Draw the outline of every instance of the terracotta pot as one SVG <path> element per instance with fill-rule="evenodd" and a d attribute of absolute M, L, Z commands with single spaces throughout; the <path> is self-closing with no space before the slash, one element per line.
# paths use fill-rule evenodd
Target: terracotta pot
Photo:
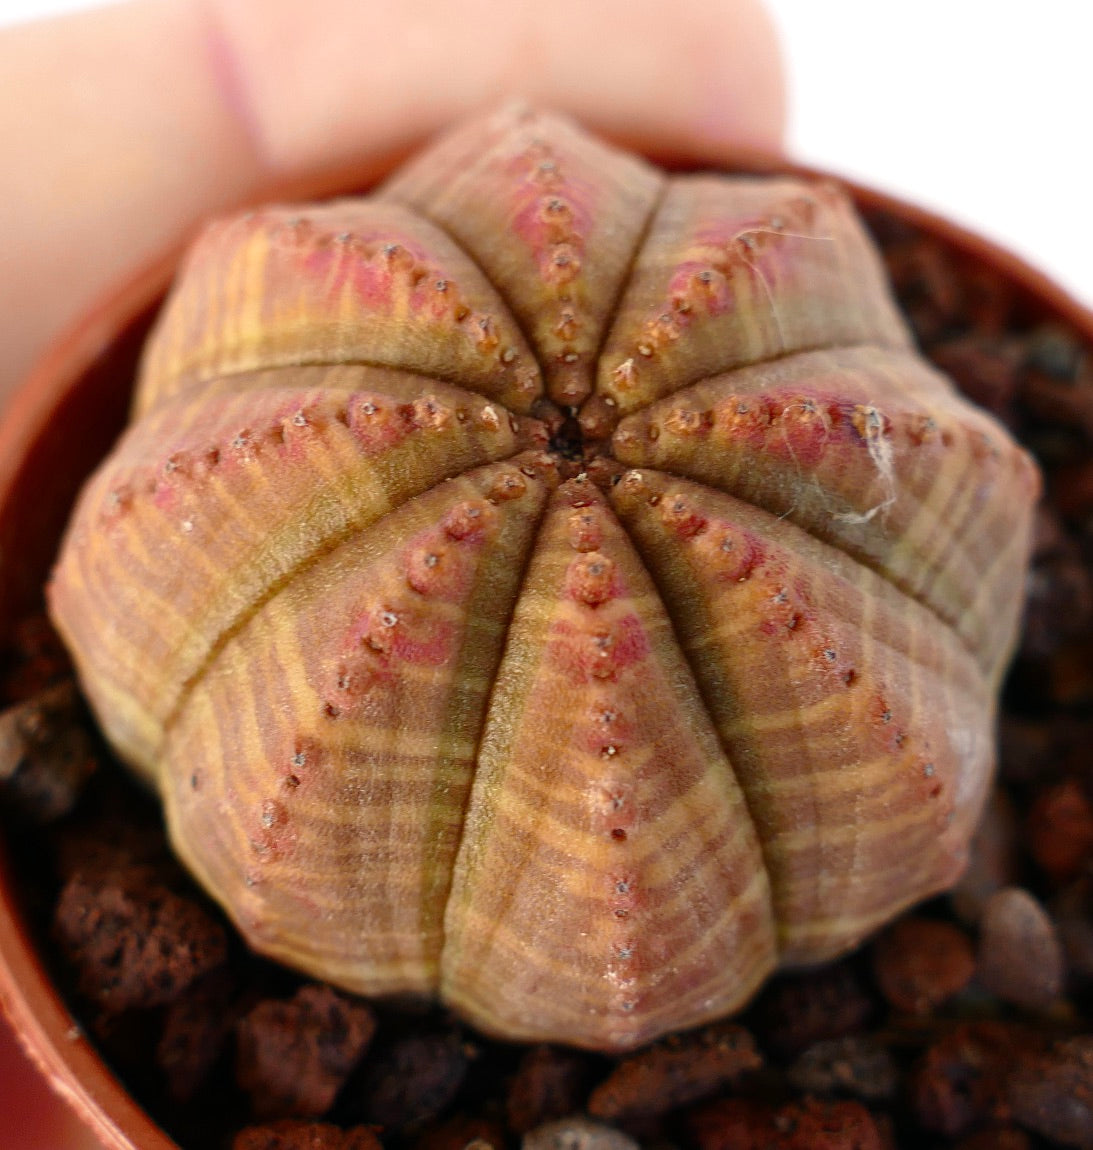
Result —
<path fill-rule="evenodd" d="M 163 256 L 105 299 L 47 354 L 19 391 L 0 423 L 0 639 L 4 639 L 14 620 L 40 603 L 42 587 L 77 487 L 122 428 L 138 351 L 175 268 L 177 249 Z M 105 1148 L 112 1150 L 171 1150 L 177 1145 L 152 1121 L 103 1063 L 51 983 L 29 933 L 20 904 L 19 884 L 0 842 L 0 997 L 20 1038 L 39 1068 Z M 1093 345 L 1093 314 L 1020 259 L 944 220 L 875 192 L 846 184 L 863 209 L 877 209 L 900 218 L 955 249 L 961 258 L 983 264 L 1013 284 L 1018 312 L 1032 320 L 1055 319 L 1072 327 Z M 299 198 L 366 188 L 378 172 L 373 169 L 297 183 L 289 192 Z M 758 171 L 790 169 L 784 162 L 751 156 L 725 164 L 731 168 Z M 286 198 L 284 187 L 275 189 L 277 198 Z M 818 174 L 797 167 L 798 174 Z"/>

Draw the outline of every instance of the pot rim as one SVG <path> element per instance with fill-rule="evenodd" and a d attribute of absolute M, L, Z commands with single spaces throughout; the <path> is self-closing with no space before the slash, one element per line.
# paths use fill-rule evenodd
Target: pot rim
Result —
<path fill-rule="evenodd" d="M 0 840 L 0 1001 L 21 1043 L 46 1078 L 107 1150 L 178 1150 L 177 1145 L 134 1100 L 83 1033 L 54 986 L 36 950 L 16 896 L 14 878 L 4 845 Z M 0 508 L 7 506 L 29 448 L 43 436 L 60 402 L 72 393 L 127 329 L 161 300 L 187 243 L 180 240 L 101 296 L 95 305 L 57 338 L 15 392 L 0 422 Z M 960 224 L 894 196 L 827 171 L 768 153 L 737 150 L 696 158 L 652 153 L 651 158 L 669 169 L 702 168 L 758 174 L 784 173 L 832 181 L 848 190 L 860 210 L 884 210 L 977 262 L 989 265 L 1018 288 L 1023 300 L 1039 313 L 1065 322 L 1093 345 L 1093 311 L 1024 259 Z M 400 153 L 271 185 L 247 202 L 327 197 L 366 190 L 405 153 Z"/>
<path fill-rule="evenodd" d="M 4 842 L 0 841 L 0 1002 L 24 1051 L 107 1150 L 177 1150 L 176 1144 L 166 1136 L 115 1077 L 69 1011 L 40 959 L 18 903 L 12 865 Z M 112 342 L 166 287 L 179 252 L 174 248 L 110 291 L 51 346 L 17 390 L 0 423 L 0 505 L 6 502 L 17 481 L 27 447 L 43 436 L 61 396 L 76 388 L 90 367 L 105 354 Z"/>

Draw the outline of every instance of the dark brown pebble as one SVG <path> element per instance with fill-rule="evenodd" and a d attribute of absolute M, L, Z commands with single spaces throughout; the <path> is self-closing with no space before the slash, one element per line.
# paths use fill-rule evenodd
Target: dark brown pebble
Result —
<path fill-rule="evenodd" d="M 1044 1010 L 1062 993 L 1064 973 L 1063 952 L 1051 920 L 1042 906 L 1028 891 L 1018 887 L 1009 887 L 998 892 L 988 901 L 981 920 L 977 970 L 979 980 L 986 989 L 1005 1001 L 1029 1010 Z"/>
<path fill-rule="evenodd" d="M 67 680 L 46 689 L 29 700 L 10 707 L 0 715 L 0 785 L 5 803 L 33 822 L 43 824 L 54 821 L 72 810 L 98 764 L 92 738 L 84 723 L 85 710 L 74 682 Z"/>
<path fill-rule="evenodd" d="M 1027 338 L 1020 393 L 1025 407 L 1040 420 L 1079 427 L 1088 437 L 1093 437 L 1093 366 L 1088 351 L 1073 334 L 1060 328 L 1045 326 Z"/>
<path fill-rule="evenodd" d="M 502 1150 L 506 1143 L 505 1132 L 502 1123 L 487 1118 L 464 1115 L 458 1115 L 431 1126 L 422 1131 L 413 1144 L 415 1150 L 485 1150 Z"/>
<path fill-rule="evenodd" d="M 509 1085 L 506 1101 L 508 1126 L 514 1133 L 522 1134 L 537 1126 L 582 1110 L 587 1091 L 590 1069 L 588 1059 L 574 1051 L 548 1045 L 537 1045 L 527 1050 L 522 1056 L 516 1073 Z"/>
<path fill-rule="evenodd" d="M 1025 1031 L 1009 1024 L 994 1022 L 979 1022 L 959 1026 L 931 1045 L 912 1069 L 908 1091 L 911 1108 L 921 1126 L 927 1131 L 953 1137 L 969 1132 L 974 1126 L 1008 1118 L 1008 1076 L 1016 1053 L 1033 1040 Z"/>
<path fill-rule="evenodd" d="M 449 1030 L 406 1035 L 376 1054 L 364 1069 L 364 1080 L 354 1103 L 360 1106 L 366 1121 L 381 1127 L 384 1132 L 414 1132 L 443 1113 L 455 1098 L 467 1072 L 468 1054 L 458 1030 Z"/>
<path fill-rule="evenodd" d="M 1032 704 L 1044 718 L 1029 718 L 1029 695 L 1012 693 L 1026 714 L 1005 718 L 1001 774 L 1025 803 L 1047 784 L 1079 772 L 1093 742 L 1093 727 L 1045 709 L 1061 699 L 1081 699 L 1091 693 L 1093 649 L 1076 643 L 1090 622 L 1088 567 L 1090 540 L 1078 541 L 1093 510 L 1093 468 L 1084 431 L 1032 425 L 1026 429 L 1051 456 L 1090 473 L 1080 491 L 1074 474 L 1055 473 L 1048 496 L 1065 514 L 1042 517 L 1033 613 L 1024 650 L 1028 665 L 1020 688 L 1033 684 Z M 1000 1024 L 993 1040 L 987 1032 L 993 1024 L 979 1024 L 933 1042 L 911 1076 L 909 1096 L 917 1114 L 939 1105 L 948 1114 L 972 1112 L 960 1150 L 1026 1150 L 1031 1139 L 1006 1116 L 1013 1100 L 1039 1141 L 1046 1128 L 1035 1123 L 1059 1117 L 1059 1082 L 1068 1096 L 1080 1096 L 1084 1087 L 1072 1077 L 1076 1062 L 1013 1026 Z M 995 289 L 934 240 L 924 240 L 909 225 L 881 222 L 917 330 L 931 339 L 926 349 L 997 410 L 1002 410 L 1009 382 L 991 359 L 990 343 L 1007 306 L 1004 289 Z M 837 1081 L 845 1077 L 834 1036 L 867 1026 L 876 1003 L 857 963 L 778 980 L 767 992 L 754 1029 L 765 1049 L 800 1055 L 789 1071 L 806 1066 Z M 1032 381 L 1031 394 L 1070 408 L 1074 428 L 1088 427 L 1088 397 L 1071 402 L 1088 354 L 1074 338 L 1044 329 L 1027 341 L 1023 375 Z M 755 1120 L 739 1125 L 742 1141 L 730 1142 L 725 1131 L 711 1133 L 708 1146 L 847 1146 L 847 1128 L 820 1131 L 800 1118 L 810 1103 L 788 1106 L 738 1102 Z M 368 1141 L 345 1141 L 358 1132 L 302 1123 L 282 1123 L 241 1132 L 233 1150 L 360 1149 L 379 1145 L 372 1131 L 358 1128 Z M 1093 969 L 1093 937 L 1088 938 L 1083 961 L 1080 938 L 1091 933 L 1089 879 L 1079 874 L 1050 903 L 1073 970 Z M 114 829 L 81 838 L 66 826 L 62 874 L 88 873 L 93 853 L 97 870 L 107 875 L 120 861 Z M 22 676 L 19 698 L 42 686 L 64 668 L 64 655 L 49 655 L 50 629 L 41 619 L 38 654 L 33 633 L 23 643 L 27 654 L 8 682 Z M 594 1131 L 608 1150 L 633 1150 L 629 1137 L 573 1118 L 544 1132 L 539 1146 L 555 1150 L 591 1147 Z M 447 1150 L 466 1138 L 479 1150 L 494 1143 L 493 1133 L 451 1120 L 420 1133 L 419 1148 L 434 1134 L 442 1140 L 433 1150 Z M 994 891 L 1024 880 L 1013 859 L 994 870 L 977 896 L 979 908 Z M 458 1099 L 454 1106 L 481 1105 L 497 1115 L 505 1104 L 501 1079 L 482 1103 Z M 905 1020 L 916 1036 L 936 1032 L 937 1021 Z M 939 1145 L 908 1130 L 906 1146 Z M 165 1013 L 184 1017 L 188 992 Z M 874 1039 L 857 1033 L 840 1041 L 867 1045 Z M 884 1118 L 873 1117 L 874 1130 L 884 1139 Z M 130 862 L 144 853 L 125 847 Z M 126 1023 L 142 1012 L 128 1012 L 119 1021 Z M 135 1057 L 146 1059 L 153 1039 Z M 218 1129 L 215 1146 L 226 1139 Z"/>
<path fill-rule="evenodd" d="M 221 966 L 189 987 L 166 1008 L 162 1034 L 155 1051 L 155 1061 L 164 1075 L 169 1096 L 177 1102 L 187 1102 L 205 1082 L 209 1072 L 224 1050 L 235 1021 L 231 1006 L 232 983 L 225 966 Z"/>
<path fill-rule="evenodd" d="M 1041 791 L 1032 802 L 1027 821 L 1027 840 L 1030 853 L 1041 870 L 1058 885 L 1078 876 L 1093 848 L 1093 808 L 1082 784 L 1077 779 L 1066 779 Z"/>
<path fill-rule="evenodd" d="M 955 273 L 959 277 L 961 288 L 963 325 L 966 329 L 994 336 L 1010 328 L 1014 307 L 1014 292 L 1012 283 L 998 276 L 993 269 L 982 264 L 977 259 L 955 257 Z"/>
<path fill-rule="evenodd" d="M 916 917 L 907 917 L 898 921 L 881 934 L 875 942 L 872 951 L 874 976 L 881 992 L 892 1007 L 899 1011 L 918 1014 L 927 1014 L 963 989 L 970 981 L 975 970 L 975 961 L 971 942 L 961 929 L 949 923 Z"/>
<path fill-rule="evenodd" d="M 1054 468 L 1051 474 L 1051 503 L 1063 519 L 1087 535 L 1093 523 L 1093 459 L 1085 456 L 1072 462 Z"/>
<path fill-rule="evenodd" d="M 1093 438 L 1093 380 L 1088 375 L 1072 382 L 1058 380 L 1044 373 L 1028 372 L 1020 393 L 1026 407 L 1037 417 L 1046 422 L 1060 424 L 1078 429 L 1087 438 Z"/>
<path fill-rule="evenodd" d="M 1012 405 L 1018 384 L 1019 370 L 1026 352 L 1022 341 L 1012 337 L 972 332 L 932 345 L 929 354 L 934 363 L 957 383 L 966 396 L 978 405 L 1011 422 L 1013 418 Z"/>
<path fill-rule="evenodd" d="M 628 1135 L 610 1126 L 591 1121 L 586 1118 L 574 1116 L 540 1126 L 525 1134 L 521 1143 L 522 1150 L 639 1150 L 638 1143 Z"/>
<path fill-rule="evenodd" d="M 1060 734 L 1056 724 L 1003 714 L 999 727 L 999 773 L 1005 783 L 1023 785 L 1042 783 L 1046 772 L 1056 770 L 1056 765 L 1062 751 Z"/>
<path fill-rule="evenodd" d="M 758 1068 L 762 1063 L 751 1034 L 741 1026 L 725 1023 L 680 1036 L 673 1036 L 621 1061 L 612 1073 L 590 1095 L 587 1110 L 594 1117 L 614 1120 L 650 1117 L 664 1114 L 708 1096 L 746 1071 Z"/>
<path fill-rule="evenodd" d="M 888 272 L 903 309 L 920 344 L 931 345 L 948 336 L 960 323 L 964 309 L 962 286 L 953 266 L 951 257 L 945 246 L 929 237 L 915 236 L 886 248 L 883 254 Z"/>
<path fill-rule="evenodd" d="M 108 1015 L 132 1008 L 157 1006 L 171 1002 L 200 976 L 206 974 L 226 961 L 227 945 L 224 929 L 196 902 L 149 878 L 145 869 L 137 867 L 87 876 L 78 873 L 65 883 L 54 913 L 53 934 L 65 958 L 75 968 L 80 991 Z"/>
<path fill-rule="evenodd" d="M 0 681 L 0 702 L 7 704 L 26 700 L 48 688 L 62 679 L 72 675 L 71 661 L 58 635 L 44 612 L 24 617 L 13 626 L 11 645 L 3 662 L 4 669 Z"/>
<path fill-rule="evenodd" d="M 1020 643 L 1020 653 L 1027 658 L 1042 659 L 1052 656 L 1069 641 L 1082 634 L 1093 616 L 1093 588 L 1079 547 L 1066 531 L 1053 509 L 1043 506 L 1037 508 L 1031 564 L 1026 583 L 1026 600 Z"/>
<path fill-rule="evenodd" d="M 1001 333 L 1009 322 L 1013 308 L 1013 293 L 1010 285 L 977 261 L 963 258 L 947 245 L 933 237 L 917 233 L 884 248 L 883 255 L 903 310 L 928 356 L 937 343 L 950 341 L 955 334 L 971 331 L 986 337 Z"/>
<path fill-rule="evenodd" d="M 362 1126 L 346 1130 L 334 1125 L 287 1119 L 267 1124 L 248 1127 L 236 1133 L 231 1145 L 233 1150 L 382 1150 L 381 1143 L 372 1130 Z"/>
<path fill-rule="evenodd" d="M 893 249 L 912 242 L 920 235 L 920 231 L 908 220 L 880 209 L 861 206 L 861 214 L 874 241 L 885 255 Z"/>
<path fill-rule="evenodd" d="M 1077 985 L 1088 985 L 1093 979 L 1093 878 L 1083 875 L 1058 892 L 1049 903 L 1050 911 L 1063 952 L 1069 981 Z"/>
<path fill-rule="evenodd" d="M 158 812 L 144 794 L 135 802 L 132 793 L 114 805 L 114 793 L 87 818 L 81 809 L 56 832 L 56 869 L 64 879 L 84 874 L 89 880 L 106 882 L 113 873 L 142 874 L 146 881 L 161 883 L 177 891 L 196 889 L 170 852 Z M 116 779 L 100 778 L 100 782 L 114 783 Z"/>
<path fill-rule="evenodd" d="M 331 1107 L 339 1090 L 366 1050 L 375 1030 L 375 1019 L 367 1005 L 338 994 L 326 985 L 310 985 L 302 987 L 291 1000 L 265 1000 L 252 1009 L 237 1025 L 236 1078 L 239 1087 L 250 1096 L 253 1114 L 258 1119 L 319 1117 Z"/>
<path fill-rule="evenodd" d="M 1012 1075 L 1010 1085 L 1010 1102 L 1015 1121 L 1041 1135 L 1065 1146 L 1093 1150 L 1093 1037 L 1088 1035 L 1056 1043 L 1050 1050 L 1020 1059 Z"/>
<path fill-rule="evenodd" d="M 1031 1150 L 1031 1142 L 1027 1133 L 1013 1126 L 1005 1126 L 977 1131 L 962 1138 L 955 1145 L 955 1150 Z"/>
<path fill-rule="evenodd" d="M 809 1047 L 787 1069 L 787 1079 L 792 1086 L 803 1093 L 820 1095 L 847 1094 L 869 1100 L 891 1099 L 896 1090 L 899 1074 L 896 1064 L 888 1048 L 869 1035 L 849 1035 L 842 1038 L 824 1041 Z"/>
<path fill-rule="evenodd" d="M 1031 759 L 1026 765 L 1033 769 L 1031 774 L 1013 777 L 1012 781 L 1017 787 L 1026 788 L 1015 793 L 1031 795 L 1051 782 L 1070 777 L 1083 778 L 1088 785 L 1093 784 L 1093 774 L 1090 770 L 1089 748 L 1093 743 L 1093 719 L 1065 712 L 1057 714 L 1050 723 L 1036 722 L 1049 734 L 1048 757 L 1040 760 L 1036 767 Z M 1008 725 L 1003 739 L 1008 738 L 1010 729 Z"/>
<path fill-rule="evenodd" d="M 998 890 L 1018 881 L 1020 851 L 1018 818 L 1012 802 L 1004 789 L 995 786 L 992 790 L 969 848 L 969 861 L 964 873 L 950 892 L 949 901 L 956 916 L 967 926 L 977 926 L 987 901 Z"/>
<path fill-rule="evenodd" d="M 1062 383 L 1071 383 L 1078 379 L 1088 361 L 1089 353 L 1084 344 L 1071 329 L 1052 324 L 1043 324 L 1025 337 L 1025 359 L 1024 366 L 1028 371 L 1045 375 Z"/>
<path fill-rule="evenodd" d="M 688 1116 L 688 1129 L 697 1150 L 885 1150 L 886 1141 L 873 1117 L 865 1107 L 854 1101 L 831 1102 L 808 1099 L 778 1106 L 743 1098 L 729 1098 L 709 1104 Z"/>
<path fill-rule="evenodd" d="M 782 1056 L 791 1057 L 819 1041 L 840 1037 L 863 1028 L 876 1011 L 876 1004 L 856 970 L 850 963 L 844 961 L 815 969 L 806 973 L 782 976 L 774 981 L 764 993 L 756 1009 L 755 1031 L 764 1035 L 764 1047 Z"/>
<path fill-rule="evenodd" d="M 1064 645 L 1054 652 L 1047 666 L 1047 679 L 1052 705 L 1070 709 L 1087 711 L 1093 707 L 1093 640 L 1082 636 Z"/>

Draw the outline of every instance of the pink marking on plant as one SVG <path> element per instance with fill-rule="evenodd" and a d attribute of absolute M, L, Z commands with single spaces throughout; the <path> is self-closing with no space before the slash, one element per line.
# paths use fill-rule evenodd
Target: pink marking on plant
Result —
<path fill-rule="evenodd" d="M 515 209 L 512 219 L 512 231 L 529 249 L 542 269 L 552 261 L 554 245 L 567 244 L 578 259 L 583 254 L 584 239 L 591 231 L 597 208 L 597 196 L 594 188 L 586 183 L 567 179 L 563 186 L 545 190 L 540 183 L 525 179 L 515 186 L 512 197 Z"/>
<path fill-rule="evenodd" d="M 381 603 L 367 608 L 360 613 L 346 631 L 340 650 L 347 653 L 359 652 L 366 658 L 374 658 L 377 670 L 385 667 L 394 671 L 396 661 L 427 666 L 442 666 L 454 653 L 462 628 L 450 620 L 436 618 L 427 610 L 405 603 Z"/>
<path fill-rule="evenodd" d="M 570 563 L 567 569 L 565 585 L 566 594 L 571 599 L 595 608 L 618 596 L 622 589 L 622 584 L 614 563 L 608 556 L 594 551 L 581 554 Z"/>
<path fill-rule="evenodd" d="M 686 259 L 678 264 L 669 281 L 667 295 L 670 300 L 677 301 L 690 309 L 701 308 L 708 316 L 717 317 L 727 313 L 734 305 L 734 295 L 726 277 L 710 260 L 697 257 Z M 676 311 L 681 310 L 677 304 Z"/>
<path fill-rule="evenodd" d="M 282 803 L 273 799 L 266 799 L 261 804 L 256 818 L 252 818 L 248 833 L 249 844 L 254 854 L 266 861 L 278 860 L 291 854 L 298 842 L 298 832 L 291 822 L 288 812 Z"/>
<path fill-rule="evenodd" d="M 570 545 L 574 550 L 584 553 L 598 550 L 602 544 L 602 525 L 597 517 L 587 510 L 575 509 L 569 517 L 569 539 Z"/>
<path fill-rule="evenodd" d="M 406 417 L 400 408 L 393 404 L 389 397 L 358 392 L 350 399 L 347 410 L 347 425 L 366 453 L 379 453 L 403 441 L 413 429 L 412 420 Z"/>
<path fill-rule="evenodd" d="M 390 685 L 393 676 L 388 668 L 387 652 L 378 652 L 370 647 L 359 645 L 334 666 L 324 685 L 324 693 L 337 708 L 351 707 L 362 700 L 374 694 L 376 690 Z"/>
<path fill-rule="evenodd" d="M 417 593 L 431 600 L 459 603 L 467 599 L 472 586 L 476 567 L 476 554 L 480 549 L 483 535 L 471 536 L 457 543 L 450 541 L 442 531 L 431 528 L 412 537 L 402 552 L 402 563 L 407 573 L 407 582 Z"/>
<path fill-rule="evenodd" d="M 633 913 L 641 908 L 644 902 L 639 882 L 631 871 L 619 871 L 608 876 L 609 901 L 613 916 L 620 921 L 630 918 Z"/>
<path fill-rule="evenodd" d="M 411 620 L 403 627 L 396 627 L 392 654 L 402 661 L 412 665 L 441 666 L 447 663 L 456 652 L 457 641 L 463 630 L 451 621 L 438 619 Z"/>
<path fill-rule="evenodd" d="M 703 572 L 711 572 L 719 582 L 743 582 L 750 578 L 756 569 L 766 561 L 766 552 L 758 538 L 753 534 L 722 523 L 710 528 L 697 542 L 697 562 Z"/>
<path fill-rule="evenodd" d="M 633 668 L 647 659 L 650 651 L 648 639 L 640 619 L 632 612 L 603 623 L 600 627 L 576 626 L 564 619 L 557 619 L 551 626 L 547 642 L 547 658 L 577 685 L 607 681 L 616 681 L 619 673 Z"/>
<path fill-rule="evenodd" d="M 394 276 L 391 269 L 383 264 L 362 258 L 359 252 L 324 246 L 310 249 L 299 257 L 299 267 L 286 272 L 285 276 L 294 275 L 304 282 L 321 290 L 323 300 L 335 300 L 347 290 L 352 290 L 366 313 L 390 315 L 394 308 Z"/>
<path fill-rule="evenodd" d="M 498 514 L 496 508 L 485 500 L 472 500 L 463 501 L 453 506 L 445 515 L 441 525 L 446 536 L 459 541 L 479 542 L 496 528 Z"/>
<path fill-rule="evenodd" d="M 469 314 L 469 310 L 463 302 L 457 287 L 453 282 L 431 267 L 427 275 L 411 288 L 409 295 L 409 314 L 436 324 L 451 326 L 459 322 L 460 314 Z"/>
<path fill-rule="evenodd" d="M 682 496 L 662 499 L 659 505 L 662 522 L 681 539 L 691 539 L 701 534 L 707 529 L 708 520 Z"/>
<path fill-rule="evenodd" d="M 176 485 L 160 478 L 156 480 L 152 489 L 152 502 L 157 509 L 163 511 L 169 511 L 174 509 L 178 501 L 178 491 Z"/>
<path fill-rule="evenodd" d="M 314 782 L 323 778 L 322 766 L 324 755 L 324 747 L 321 741 L 308 737 L 293 740 L 279 765 L 282 792 L 290 802 L 292 796 L 307 792 Z"/>
<path fill-rule="evenodd" d="M 621 777 L 608 777 L 602 778 L 592 796 L 593 802 L 590 811 L 592 823 L 590 829 L 600 834 L 616 829 L 628 830 L 633 828 L 637 815 L 632 783 Z"/>
<path fill-rule="evenodd" d="M 809 399 L 795 395 L 781 399 L 774 397 L 769 398 L 771 421 L 766 439 L 766 450 L 769 455 L 781 458 L 801 467 L 815 467 L 823 457 L 832 433 L 823 408 Z"/>
<path fill-rule="evenodd" d="M 765 450 L 770 422 L 770 412 L 765 400 L 760 398 L 729 396 L 719 401 L 712 410 L 713 420 L 712 432 L 717 437 L 730 442 L 734 450 L 761 453 Z"/>
<path fill-rule="evenodd" d="M 601 758 L 613 760 L 621 758 L 633 744 L 633 725 L 608 698 L 594 702 L 588 711 L 589 723 L 585 728 L 581 745 L 588 753 Z M 607 747 L 615 748 L 612 753 L 604 753 Z"/>

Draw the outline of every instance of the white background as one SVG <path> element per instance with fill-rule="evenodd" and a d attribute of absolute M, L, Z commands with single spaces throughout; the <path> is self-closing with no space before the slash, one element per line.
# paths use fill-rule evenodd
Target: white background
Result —
<path fill-rule="evenodd" d="M 1093 307 L 1093 54 L 1093 4 L 1088 0 L 1035 0 L 1034 4 L 998 0 L 766 0 L 784 39 L 790 80 L 790 153 L 795 157 L 889 191 L 941 212 L 1016 251 Z M 95 0 L 0 0 L 0 23 L 89 6 Z"/>
<path fill-rule="evenodd" d="M 791 108 L 790 153 L 935 209 L 1018 252 L 1093 307 L 1093 5 L 1087 0 L 913 0 L 766 0 L 781 29 L 788 60 Z"/>

